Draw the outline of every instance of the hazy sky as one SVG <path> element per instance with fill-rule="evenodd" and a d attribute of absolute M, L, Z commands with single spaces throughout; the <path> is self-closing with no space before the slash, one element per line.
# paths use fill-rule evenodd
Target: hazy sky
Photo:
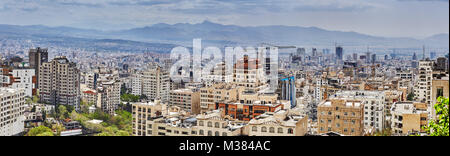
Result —
<path fill-rule="evenodd" d="M 29 25 L 66 26 L 107 30 L 147 26 L 158 23 L 199 23 L 205 20 L 223 24 L 229 24 L 245 26 L 274 25 L 313 26 L 330 30 L 353 31 L 371 35 L 391 37 L 414 37 L 419 38 L 449 32 L 449 0 L 0 0 L 0 24 Z"/>

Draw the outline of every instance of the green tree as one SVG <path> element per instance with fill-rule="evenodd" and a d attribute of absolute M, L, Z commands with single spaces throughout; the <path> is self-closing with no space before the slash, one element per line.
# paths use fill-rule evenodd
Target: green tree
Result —
<path fill-rule="evenodd" d="M 53 124 L 52 126 L 52 130 L 55 131 L 57 136 L 60 136 L 61 132 L 65 130 L 65 127 L 60 124 Z"/>
<path fill-rule="evenodd" d="M 51 129 L 47 127 L 40 125 L 42 126 L 36 127 L 34 128 L 29 131 L 26 136 L 54 136 L 54 135 Z M 48 135 L 51 133 L 53 135 Z"/>
<path fill-rule="evenodd" d="M 413 101 L 415 96 L 415 94 L 413 93 L 411 93 L 407 95 L 407 100 L 409 101 Z"/>
<path fill-rule="evenodd" d="M 51 132 L 43 132 L 45 133 L 41 133 L 35 136 L 53 136 L 55 135 Z"/>
<path fill-rule="evenodd" d="M 435 103 L 434 109 L 435 107 L 437 118 L 438 116 L 438 120 L 431 120 L 428 125 L 424 127 L 428 135 L 433 136 L 449 136 L 449 98 L 446 98 L 440 97 L 436 100 L 438 101 L 436 105 Z"/>
<path fill-rule="evenodd" d="M 97 136 L 115 136 L 107 132 L 103 132 L 96 135 Z"/>
<path fill-rule="evenodd" d="M 115 135 L 116 136 L 130 136 L 130 135 L 127 131 L 122 130 L 118 131 Z"/>
<path fill-rule="evenodd" d="M 64 119 L 68 118 L 69 115 L 68 114 L 67 107 L 63 106 L 65 105 L 60 105 L 58 108 L 58 115 L 59 119 Z"/>

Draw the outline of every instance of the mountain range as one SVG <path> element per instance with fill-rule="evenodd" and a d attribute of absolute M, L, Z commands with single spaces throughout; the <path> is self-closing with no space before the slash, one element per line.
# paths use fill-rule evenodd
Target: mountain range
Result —
<path fill-rule="evenodd" d="M 50 27 L 39 25 L 24 26 L 10 25 L 0 25 L 0 37 L 7 38 L 32 38 L 37 36 L 56 37 L 63 37 L 101 40 L 105 39 L 118 40 L 129 40 L 137 42 L 170 44 L 188 46 L 192 46 L 192 39 L 197 38 L 201 38 L 205 43 L 217 46 L 234 46 L 238 45 L 245 46 L 255 46 L 262 43 L 267 43 L 275 45 L 316 46 L 332 46 L 336 43 L 345 46 L 367 46 L 404 48 L 419 47 L 423 45 L 436 48 L 449 48 L 449 34 L 438 34 L 423 39 L 407 38 L 397 38 L 383 37 L 367 35 L 355 32 L 332 31 L 314 27 L 284 26 L 277 25 L 271 26 L 260 26 L 248 27 L 232 25 L 224 25 L 206 21 L 202 23 L 194 24 L 181 23 L 172 25 L 161 23 L 150 26 L 116 31 L 105 31 L 89 29 L 81 29 L 70 27 Z"/>

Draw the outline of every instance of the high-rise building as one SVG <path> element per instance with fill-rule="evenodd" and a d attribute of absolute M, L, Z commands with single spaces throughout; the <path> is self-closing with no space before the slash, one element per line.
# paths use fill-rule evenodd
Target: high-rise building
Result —
<path fill-rule="evenodd" d="M 357 53 L 353 53 L 352 57 L 353 61 L 357 61 L 358 59 L 358 54 Z"/>
<path fill-rule="evenodd" d="M 150 65 L 146 70 L 140 73 L 133 76 L 132 81 L 132 94 L 137 95 L 139 96 L 144 95 L 150 100 L 155 100 L 159 99 L 163 102 L 167 102 L 169 100 L 170 82 L 169 74 L 166 70 L 161 67 L 157 65 Z"/>
<path fill-rule="evenodd" d="M 97 90 L 98 90 L 97 95 L 101 97 L 97 98 L 100 99 L 100 103 L 97 104 L 97 107 L 101 109 L 104 112 L 109 114 L 114 115 L 120 104 L 120 98 L 121 82 L 118 80 L 109 80 L 111 81 L 105 80 L 107 81 L 100 81 Z"/>
<path fill-rule="evenodd" d="M 251 59 L 246 54 L 243 58 L 238 60 L 234 67 L 233 78 L 233 83 L 235 83 L 240 86 L 246 87 L 247 91 L 248 90 L 258 91 L 258 87 L 259 87 L 266 83 L 266 77 L 262 76 L 264 75 L 264 69 L 260 61 L 256 59 Z"/>
<path fill-rule="evenodd" d="M 412 60 L 417 60 L 417 56 L 415 52 L 412 57 Z"/>
<path fill-rule="evenodd" d="M 0 88 L 0 136 L 11 136 L 21 134 L 24 130 L 24 122 L 25 118 L 24 114 L 25 110 L 24 106 L 25 104 L 25 93 L 23 89 Z"/>
<path fill-rule="evenodd" d="M 317 49 L 316 48 L 312 48 L 312 56 L 314 57 L 318 56 Z"/>
<path fill-rule="evenodd" d="M 343 48 L 341 46 L 337 46 L 339 47 L 336 47 L 336 56 L 337 60 L 343 60 Z"/>
<path fill-rule="evenodd" d="M 359 101 L 354 101 L 339 99 L 332 99 L 326 100 L 321 102 L 318 106 L 317 114 L 318 118 L 318 133 L 321 134 L 330 132 L 334 132 L 339 133 L 344 135 L 357 136 L 362 136 L 364 133 L 364 105 Z"/>
<path fill-rule="evenodd" d="M 80 72 L 75 63 L 69 61 L 64 55 L 60 57 L 56 57 L 50 62 L 45 62 L 40 66 L 39 79 L 39 93 L 41 102 L 47 103 L 55 105 L 67 105 L 72 106 L 79 111 L 80 97 L 81 99 L 80 88 Z"/>
<path fill-rule="evenodd" d="M 46 62 L 48 62 L 48 48 L 42 49 L 39 47 L 35 48 L 37 49 L 30 49 L 29 52 L 29 63 L 31 68 L 35 69 L 35 75 L 37 76 L 39 75 L 40 70 L 39 69 L 42 64 Z M 37 78 L 36 82 L 39 82 L 39 77 L 37 77 Z M 36 84 L 36 88 L 39 88 L 39 84 Z"/>
<path fill-rule="evenodd" d="M 35 69 L 23 68 L 2 67 L 0 67 L 0 87 L 6 87 L 16 89 L 24 89 L 25 93 L 26 96 L 31 97 L 36 94 L 37 88 L 35 87 L 37 83 L 36 82 Z"/>
<path fill-rule="evenodd" d="M 372 54 L 371 57 L 371 62 L 373 65 L 376 61 L 376 54 Z"/>
<path fill-rule="evenodd" d="M 436 52 L 430 52 L 430 59 L 432 59 L 432 60 L 436 58 Z"/>
<path fill-rule="evenodd" d="M 296 90 L 295 77 L 293 76 L 281 80 L 281 100 L 289 100 L 291 103 L 291 108 L 297 107 L 296 106 Z"/>
<path fill-rule="evenodd" d="M 420 61 L 419 62 L 419 67 L 418 80 L 414 88 L 415 100 L 416 101 L 423 102 L 427 104 L 427 105 L 431 105 L 431 86 L 433 75 L 432 71 L 433 67 L 433 61 L 429 60 L 422 60 Z"/>

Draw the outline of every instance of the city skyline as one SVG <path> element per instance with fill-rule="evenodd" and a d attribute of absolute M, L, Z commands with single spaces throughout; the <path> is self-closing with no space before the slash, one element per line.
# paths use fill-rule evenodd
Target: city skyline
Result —
<path fill-rule="evenodd" d="M 0 19 L 4 19 L 0 24 L 24 25 L 68 26 L 72 27 L 105 30 L 115 30 L 149 26 L 160 23 L 174 24 L 179 23 L 200 23 L 205 20 L 227 25 L 252 26 L 277 25 L 312 27 L 341 31 L 352 31 L 370 35 L 388 37 L 406 37 L 423 38 L 438 34 L 448 33 L 449 22 L 448 10 L 448 0 L 335 0 L 322 0 L 318 1 L 302 0 L 291 0 L 275 1 L 271 0 L 253 1 L 234 0 L 230 1 L 214 0 L 198 0 L 194 1 L 178 0 L 172 1 L 150 0 L 135 0 L 131 1 L 119 0 L 108 1 L 102 0 L 97 1 L 75 0 L 61 0 L 15 1 L 7 0 L 0 2 Z"/>

